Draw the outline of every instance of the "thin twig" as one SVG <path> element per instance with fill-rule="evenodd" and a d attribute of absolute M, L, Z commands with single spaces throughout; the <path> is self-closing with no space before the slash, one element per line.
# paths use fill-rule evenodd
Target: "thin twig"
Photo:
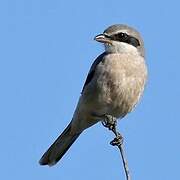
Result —
<path fill-rule="evenodd" d="M 126 160 L 123 146 L 123 138 L 121 134 L 117 131 L 117 119 L 111 116 L 107 115 L 104 117 L 106 117 L 104 121 L 102 121 L 103 126 L 104 126 L 113 132 L 115 135 L 116 137 L 109 143 L 113 146 L 117 146 L 119 148 L 121 156 L 123 163 L 123 165 L 126 177 L 126 180 L 131 180 L 130 173 L 129 171 L 127 159 Z"/>

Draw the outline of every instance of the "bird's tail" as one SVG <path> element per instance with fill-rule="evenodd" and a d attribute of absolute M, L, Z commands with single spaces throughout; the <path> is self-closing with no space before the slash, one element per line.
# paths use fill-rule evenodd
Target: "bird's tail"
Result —
<path fill-rule="evenodd" d="M 71 129 L 71 122 L 63 132 L 49 148 L 44 154 L 39 161 L 40 165 L 47 165 L 52 166 L 56 164 L 63 156 L 70 147 L 78 137 L 81 133 L 76 134 L 72 134 L 70 133 Z"/>

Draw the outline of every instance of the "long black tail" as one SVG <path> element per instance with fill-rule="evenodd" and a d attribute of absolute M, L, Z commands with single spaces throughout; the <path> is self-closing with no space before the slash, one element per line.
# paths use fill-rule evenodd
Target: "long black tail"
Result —
<path fill-rule="evenodd" d="M 71 128 L 71 124 L 69 124 L 65 130 L 63 132 L 49 148 L 44 154 L 39 161 L 40 165 L 47 165 L 52 166 L 56 164 L 63 156 L 70 147 L 78 137 L 81 133 L 77 134 L 70 134 Z"/>

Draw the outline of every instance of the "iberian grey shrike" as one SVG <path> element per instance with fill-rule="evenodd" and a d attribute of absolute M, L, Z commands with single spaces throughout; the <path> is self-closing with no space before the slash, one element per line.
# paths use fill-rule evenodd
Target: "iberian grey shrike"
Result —
<path fill-rule="evenodd" d="M 44 154 L 39 162 L 42 165 L 47 165 L 51 166 L 57 163 L 63 156 L 74 142 L 85 129 L 106 118 L 106 115 L 121 119 L 128 113 L 132 111 L 143 93 L 147 77 L 147 70 L 145 61 L 145 57 L 143 41 L 139 33 L 134 29 L 126 25 L 117 24 L 109 27 L 101 34 L 96 36 L 95 40 L 104 44 L 105 48 L 105 52 L 98 56 L 92 65 L 86 80 L 78 103 L 71 122 L 63 132 Z"/>

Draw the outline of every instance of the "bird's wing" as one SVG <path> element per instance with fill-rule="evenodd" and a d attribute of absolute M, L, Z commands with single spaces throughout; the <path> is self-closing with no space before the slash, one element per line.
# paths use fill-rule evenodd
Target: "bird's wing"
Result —
<path fill-rule="evenodd" d="M 81 93 L 82 94 L 86 86 L 90 83 L 94 76 L 95 70 L 98 64 L 103 61 L 104 57 L 106 56 L 106 52 L 103 53 L 96 58 L 91 67 L 85 82 Z"/>

